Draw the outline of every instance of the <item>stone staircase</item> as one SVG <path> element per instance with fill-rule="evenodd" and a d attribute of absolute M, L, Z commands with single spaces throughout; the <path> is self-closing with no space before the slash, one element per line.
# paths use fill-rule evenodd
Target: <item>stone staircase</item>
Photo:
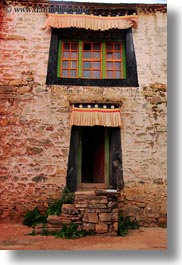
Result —
<path fill-rule="evenodd" d="M 74 204 L 62 204 L 61 216 L 56 216 L 52 215 L 48 216 L 46 228 L 49 231 L 57 231 L 61 229 L 64 224 L 68 224 L 75 223 L 78 225 L 78 229 L 83 230 L 92 231 L 97 234 L 110 235 L 117 235 L 118 227 L 118 200 L 120 193 L 114 190 L 98 189 L 100 190 L 84 191 L 79 191 L 75 192 Z M 35 233 L 40 233 L 42 228 L 39 226 L 35 229 Z"/>

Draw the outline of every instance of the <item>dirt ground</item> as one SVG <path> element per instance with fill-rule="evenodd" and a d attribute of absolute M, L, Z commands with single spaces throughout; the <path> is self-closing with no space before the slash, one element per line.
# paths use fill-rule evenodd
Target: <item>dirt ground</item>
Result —
<path fill-rule="evenodd" d="M 163 228 L 141 228 L 138 230 L 130 230 L 127 236 L 123 237 L 100 236 L 89 236 L 77 239 L 58 239 L 52 236 L 32 236 L 26 235 L 32 231 L 31 228 L 24 226 L 20 224 L 0 224 L 0 249 L 3 250 L 167 250 L 167 229 Z"/>

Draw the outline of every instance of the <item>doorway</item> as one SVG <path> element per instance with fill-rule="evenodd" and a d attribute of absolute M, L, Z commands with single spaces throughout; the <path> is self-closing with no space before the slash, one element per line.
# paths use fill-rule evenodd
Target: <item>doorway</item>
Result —
<path fill-rule="evenodd" d="M 66 181 L 66 185 L 69 190 L 73 192 L 80 189 L 108 188 L 109 187 L 121 189 L 123 188 L 123 181 L 122 158 L 121 149 L 120 128 L 115 127 L 93 126 L 72 126 L 68 164 L 67 174 Z"/>
<path fill-rule="evenodd" d="M 77 181 L 77 185 L 79 188 L 84 187 L 88 187 L 88 184 L 90 184 L 90 188 L 94 183 L 106 185 L 109 181 L 109 140 L 108 129 L 103 126 L 92 126 L 94 127 L 86 126 L 80 126 L 79 129 L 78 158 Z"/>
<path fill-rule="evenodd" d="M 82 127 L 81 130 L 81 140 L 82 142 L 80 148 L 82 148 L 81 157 L 80 156 L 81 162 L 81 183 L 105 183 L 105 132 L 105 128 L 101 126 L 95 126 L 93 127 Z"/>

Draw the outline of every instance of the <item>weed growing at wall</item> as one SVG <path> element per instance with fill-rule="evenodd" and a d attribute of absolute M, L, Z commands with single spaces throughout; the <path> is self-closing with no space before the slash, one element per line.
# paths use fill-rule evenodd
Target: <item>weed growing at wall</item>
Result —
<path fill-rule="evenodd" d="M 47 216 L 45 215 L 41 215 L 41 214 L 38 208 L 36 206 L 32 211 L 28 211 L 25 216 L 23 222 L 24 225 L 31 226 L 35 226 L 40 223 L 46 223 Z"/>
<path fill-rule="evenodd" d="M 137 221 L 135 220 L 136 221 L 131 221 L 129 216 L 128 215 L 125 219 L 120 213 L 118 220 L 118 235 L 121 236 L 126 236 L 128 234 L 128 230 L 132 229 L 133 230 L 138 229 L 139 227 L 139 225 Z"/>
<path fill-rule="evenodd" d="M 62 206 L 62 204 L 72 204 L 74 201 L 74 197 L 73 193 L 70 193 L 68 189 L 65 189 L 63 193 L 61 198 L 57 200 L 52 201 L 49 206 L 47 210 L 45 215 L 42 215 L 37 207 L 35 207 L 32 211 L 28 211 L 25 216 L 23 220 L 23 224 L 29 226 L 35 226 L 40 223 L 41 223 L 45 224 L 47 221 L 47 217 L 50 215 L 60 215 Z"/>
<path fill-rule="evenodd" d="M 44 228 L 40 234 L 44 236 L 55 236 L 57 238 L 70 239 L 74 239 L 86 236 L 96 234 L 92 231 L 80 230 L 78 229 L 78 225 L 74 223 L 72 223 L 68 225 L 64 224 L 62 228 L 58 231 L 50 231 L 45 228 L 45 230 Z M 34 232 L 36 231 L 34 229 L 32 232 L 27 235 L 29 235 L 33 236 L 38 235 Z"/>
<path fill-rule="evenodd" d="M 56 237 L 59 238 L 71 239 L 71 238 L 73 239 L 83 237 L 88 235 L 92 235 L 93 233 L 94 232 L 84 230 L 80 230 L 78 229 L 78 225 L 74 223 L 69 224 L 71 225 L 63 225 L 63 228 L 57 233 Z"/>
<path fill-rule="evenodd" d="M 61 198 L 58 200 L 56 200 L 52 202 L 51 203 L 48 208 L 46 213 L 48 217 L 48 215 L 60 215 L 62 206 L 62 204 L 73 204 L 74 200 L 74 196 L 73 193 L 69 192 L 70 191 L 66 188 L 65 188 Z"/>

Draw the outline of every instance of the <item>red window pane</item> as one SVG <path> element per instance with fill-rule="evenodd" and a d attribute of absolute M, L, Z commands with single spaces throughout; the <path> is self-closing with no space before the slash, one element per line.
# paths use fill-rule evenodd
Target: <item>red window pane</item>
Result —
<path fill-rule="evenodd" d="M 101 43 L 93 42 L 85 42 L 87 43 L 83 43 L 83 78 L 101 78 L 101 59 L 102 61 L 101 54 Z"/>
<path fill-rule="evenodd" d="M 100 62 L 92 62 L 92 68 L 95 69 L 100 69 L 101 65 Z"/>
<path fill-rule="evenodd" d="M 115 42 L 111 43 L 108 43 L 106 46 L 106 77 L 109 78 L 121 78 L 121 71 L 122 67 L 121 63 L 122 47 L 121 43 Z"/>
<path fill-rule="evenodd" d="M 119 70 L 121 70 L 121 62 L 114 62 L 114 69 Z"/>
<path fill-rule="evenodd" d="M 113 72 L 111 71 L 107 71 L 107 76 L 108 78 L 112 78 L 113 76 Z"/>
<path fill-rule="evenodd" d="M 121 44 L 116 44 L 115 42 L 114 46 L 114 50 L 119 50 L 120 52 L 121 48 Z"/>
<path fill-rule="evenodd" d="M 107 44 L 106 46 L 107 50 L 113 50 L 112 44 Z"/>
<path fill-rule="evenodd" d="M 70 70 L 70 76 L 72 77 L 76 77 L 76 70 Z"/>
<path fill-rule="evenodd" d="M 94 43 L 93 46 L 93 50 L 100 50 L 100 44 L 98 43 Z"/>
<path fill-rule="evenodd" d="M 91 45 L 92 47 L 91 43 L 84 43 L 83 46 L 83 50 L 86 51 L 90 51 L 91 49 Z"/>
<path fill-rule="evenodd" d="M 86 68 L 91 68 L 91 62 L 87 61 L 86 60 L 83 64 L 83 68 L 85 69 Z"/>
<path fill-rule="evenodd" d="M 117 78 L 121 78 L 121 72 L 119 71 L 115 71 L 115 77 Z"/>
<path fill-rule="evenodd" d="M 77 61 L 70 61 L 70 68 L 72 69 L 76 69 L 77 67 Z"/>
<path fill-rule="evenodd" d="M 63 58 L 70 58 L 70 52 L 63 52 Z"/>
<path fill-rule="evenodd" d="M 64 43 L 64 50 L 70 50 L 70 43 Z"/>
<path fill-rule="evenodd" d="M 76 43 L 71 43 L 71 50 L 76 50 L 76 52 L 78 48 L 78 44 Z"/>
<path fill-rule="evenodd" d="M 73 52 L 72 50 L 71 54 L 71 58 L 74 59 L 78 58 L 77 57 L 77 52 Z"/>
<path fill-rule="evenodd" d="M 91 72 L 89 71 L 84 70 L 83 73 L 83 77 L 86 78 L 90 78 Z"/>
<path fill-rule="evenodd" d="M 62 56 L 60 76 L 63 77 L 68 78 L 72 78 L 77 77 L 77 73 L 78 69 L 77 70 L 78 64 L 78 43 L 76 42 L 63 42 L 62 49 Z"/>
<path fill-rule="evenodd" d="M 119 52 L 114 52 L 113 55 L 114 55 L 114 59 L 121 59 L 121 53 Z"/>
<path fill-rule="evenodd" d="M 100 57 L 100 51 L 96 52 L 93 52 L 92 54 L 92 58 L 97 59 L 101 58 Z"/>
<path fill-rule="evenodd" d="M 65 68 L 68 69 L 69 65 L 69 61 L 62 61 L 62 68 L 65 69 Z"/>
<path fill-rule="evenodd" d="M 64 77 L 68 77 L 68 70 L 62 70 L 62 76 Z"/>
<path fill-rule="evenodd" d="M 84 52 L 84 56 L 82 56 L 86 59 L 90 59 L 91 57 L 91 52 Z"/>
<path fill-rule="evenodd" d="M 107 69 L 113 69 L 113 62 L 107 62 Z"/>
<path fill-rule="evenodd" d="M 107 52 L 107 59 L 112 59 L 113 57 L 113 52 Z"/>
<path fill-rule="evenodd" d="M 100 72 L 98 71 L 93 71 L 92 73 L 92 77 L 96 79 L 100 78 L 101 76 L 100 77 Z"/>

